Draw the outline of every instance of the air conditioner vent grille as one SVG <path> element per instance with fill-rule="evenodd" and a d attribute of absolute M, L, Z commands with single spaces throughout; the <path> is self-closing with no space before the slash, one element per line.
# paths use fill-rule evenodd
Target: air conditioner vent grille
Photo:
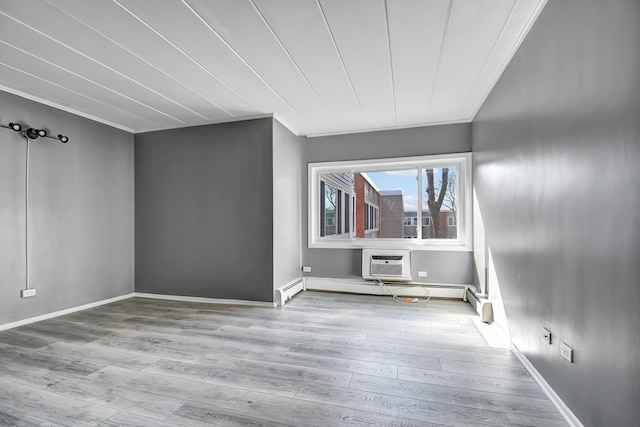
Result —
<path fill-rule="evenodd" d="M 364 249 L 362 253 L 362 275 L 364 279 L 373 280 L 411 281 L 410 255 L 410 251 L 406 250 L 384 250 Z"/>
<path fill-rule="evenodd" d="M 398 265 L 392 264 L 381 264 L 371 263 L 371 275 L 386 275 L 403 276 L 403 271 L 402 264 Z"/>

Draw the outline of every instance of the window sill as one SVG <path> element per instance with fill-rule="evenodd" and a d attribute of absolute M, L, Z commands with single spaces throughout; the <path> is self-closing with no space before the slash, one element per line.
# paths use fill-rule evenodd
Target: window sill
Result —
<path fill-rule="evenodd" d="M 472 252 L 472 247 L 470 243 L 466 245 L 459 241 L 434 242 L 432 241 L 418 241 L 414 239 L 363 239 L 346 241 L 337 239 L 321 239 L 323 240 L 313 242 L 308 245 L 309 248 L 350 249 L 368 249 L 372 248 L 379 249 L 402 249 L 416 251 L 443 251 L 466 252 Z"/>

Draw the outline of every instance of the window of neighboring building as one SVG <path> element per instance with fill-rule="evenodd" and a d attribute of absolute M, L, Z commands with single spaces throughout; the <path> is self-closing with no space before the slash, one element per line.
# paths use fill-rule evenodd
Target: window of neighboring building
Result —
<path fill-rule="evenodd" d="M 363 216 L 364 222 L 364 230 L 374 230 L 378 228 L 378 215 L 379 207 L 375 206 L 365 203 L 365 208 Z M 357 222 L 357 217 L 356 220 Z"/>
<path fill-rule="evenodd" d="M 370 228 L 369 225 L 369 206 L 366 202 L 365 204 L 364 215 L 364 229 L 367 230 Z"/>
<path fill-rule="evenodd" d="M 348 190 L 349 178 L 348 174 L 330 174 L 322 176 L 319 182 L 320 190 L 320 211 L 319 220 L 320 224 L 319 231 L 321 237 L 336 237 L 340 236 L 344 237 L 348 236 L 349 230 L 349 219 L 348 215 L 349 209 L 348 205 L 349 197 Z"/>
<path fill-rule="evenodd" d="M 343 213 L 344 211 L 343 217 L 344 231 L 345 233 L 349 233 L 350 227 L 350 219 L 349 215 L 350 211 L 350 203 L 351 205 L 350 197 L 349 193 L 345 193 L 344 196 L 344 205 L 343 203 L 344 208 Z"/>
<path fill-rule="evenodd" d="M 339 204 L 340 190 L 338 190 L 331 185 L 325 182 L 321 182 L 321 191 L 323 195 L 321 198 L 322 207 L 321 208 L 321 236 L 327 236 L 334 235 L 338 233 L 337 221 L 338 217 L 336 216 L 339 211 Z"/>
<path fill-rule="evenodd" d="M 309 247 L 354 248 L 372 246 L 395 248 L 428 249 L 471 250 L 471 157 L 469 153 L 429 156 L 363 161 L 319 163 L 309 164 Z"/>

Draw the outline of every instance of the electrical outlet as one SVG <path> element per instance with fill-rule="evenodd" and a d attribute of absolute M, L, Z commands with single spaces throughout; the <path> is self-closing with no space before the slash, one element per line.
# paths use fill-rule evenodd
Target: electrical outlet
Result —
<path fill-rule="evenodd" d="M 427 272 L 425 271 L 418 271 L 418 276 L 421 277 L 427 277 Z"/>
<path fill-rule="evenodd" d="M 311 272 L 311 267 L 309 266 L 303 266 L 302 269 L 303 272 Z"/>
<path fill-rule="evenodd" d="M 21 290 L 21 298 L 23 298 L 32 297 L 36 295 L 36 289 L 34 288 L 30 288 L 32 289 L 25 289 Z"/>
<path fill-rule="evenodd" d="M 573 363 L 573 349 L 566 344 L 565 343 L 561 343 L 560 349 L 561 353 L 561 357 L 565 359 L 571 363 Z"/>
<path fill-rule="evenodd" d="M 550 345 L 552 344 L 552 336 L 550 330 L 544 327 L 542 327 L 541 332 L 541 339 L 546 343 Z"/>

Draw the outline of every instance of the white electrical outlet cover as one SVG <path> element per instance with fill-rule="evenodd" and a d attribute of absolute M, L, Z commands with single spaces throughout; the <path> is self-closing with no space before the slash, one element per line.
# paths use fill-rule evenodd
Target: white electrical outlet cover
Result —
<path fill-rule="evenodd" d="M 573 349 L 566 344 L 565 343 L 561 343 L 560 349 L 562 358 L 563 358 L 572 363 L 573 363 Z"/>
<path fill-rule="evenodd" d="M 23 298 L 32 297 L 36 295 L 36 289 L 32 288 L 30 289 L 25 289 L 21 290 L 21 297 Z"/>

